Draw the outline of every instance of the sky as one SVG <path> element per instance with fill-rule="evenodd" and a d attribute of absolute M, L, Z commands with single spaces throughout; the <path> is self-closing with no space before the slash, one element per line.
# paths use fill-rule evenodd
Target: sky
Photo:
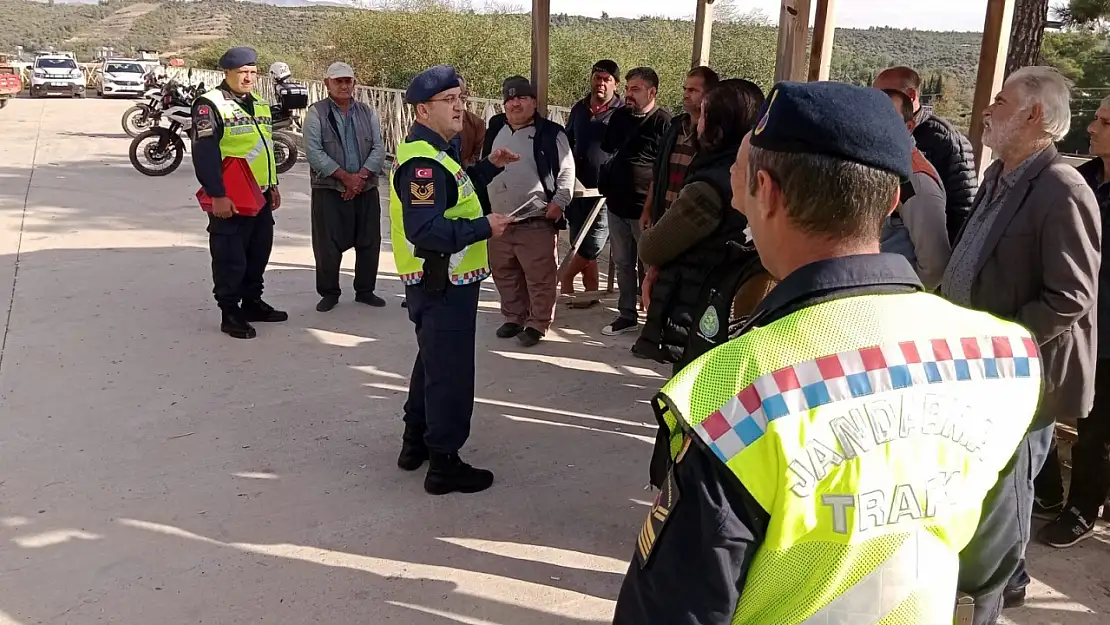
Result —
<path fill-rule="evenodd" d="M 835 3 L 837 25 L 846 28 L 866 28 L 872 26 L 889 26 L 927 30 L 947 30 L 982 31 L 987 0 L 927 0 L 923 2 L 908 2 L 904 0 L 839 0 Z M 644 15 L 664 15 L 670 17 L 687 17 L 693 14 L 696 4 L 694 0 L 551 0 L 551 13 L 566 13 L 598 17 L 604 10 L 612 17 L 638 17 Z M 736 0 L 737 7 L 742 11 L 758 9 L 777 23 L 780 0 Z M 528 4 L 527 0 L 514 0 L 522 4 Z"/>

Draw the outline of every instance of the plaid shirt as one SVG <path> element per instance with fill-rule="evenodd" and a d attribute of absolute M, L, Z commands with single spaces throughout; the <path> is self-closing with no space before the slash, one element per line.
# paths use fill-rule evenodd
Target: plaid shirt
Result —
<path fill-rule="evenodd" d="M 677 198 L 681 190 L 689 167 L 696 153 L 694 138 L 696 134 L 696 129 L 692 127 L 688 129 L 684 128 L 679 134 L 668 158 L 669 162 L 669 174 L 664 199 L 664 206 L 660 208 L 665 211 Z"/>

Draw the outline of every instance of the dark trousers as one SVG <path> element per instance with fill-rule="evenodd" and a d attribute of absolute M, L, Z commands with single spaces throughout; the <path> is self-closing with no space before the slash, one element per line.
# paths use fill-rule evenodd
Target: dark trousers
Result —
<path fill-rule="evenodd" d="M 316 265 L 316 283 L 318 294 L 324 296 L 341 294 L 340 279 L 340 267 L 343 253 L 353 247 L 355 251 L 355 267 L 354 288 L 356 295 L 367 295 L 375 292 L 381 241 L 380 221 L 381 209 L 378 188 L 372 188 L 347 201 L 343 201 L 341 192 L 331 189 L 313 188 L 311 195 L 311 236 Z"/>
<path fill-rule="evenodd" d="M 973 538 L 960 554 L 959 590 L 975 597 L 974 625 L 991 625 L 997 622 L 1002 610 L 1003 589 L 1015 586 L 1014 581 L 1024 575 L 1027 585 L 1028 577 L 1025 571 L 1025 554 L 1030 539 L 1033 498 L 1033 480 L 1045 462 L 1053 437 L 1054 423 L 1045 424 L 1037 423 L 1023 439 L 1010 462 L 985 500 L 979 525 Z"/>
<path fill-rule="evenodd" d="M 1090 415 L 1077 421 L 1077 440 L 1072 449 L 1072 466 L 1070 488 L 1067 496 L 1065 509 L 1075 507 L 1084 519 L 1093 523 L 1098 514 L 1098 510 L 1110 494 L 1110 362 L 1100 361 L 1096 369 L 1094 402 Z M 1056 445 L 1054 444 L 1044 468 L 1036 479 L 1036 494 L 1044 502 L 1051 503 L 1065 500 L 1061 466 Z"/>
<path fill-rule="evenodd" d="M 272 251 L 274 231 L 274 220 L 267 193 L 267 205 L 255 216 L 234 215 L 226 220 L 209 215 L 208 228 L 214 287 L 213 292 L 219 307 L 224 310 L 237 310 L 242 302 L 261 299 L 263 291 L 263 275 Z"/>
<path fill-rule="evenodd" d="M 474 401 L 476 320 L 480 290 L 480 281 L 464 286 L 448 285 L 442 293 L 427 293 L 420 284 L 405 287 L 408 314 L 415 327 L 419 350 L 412 370 L 408 398 L 404 406 L 404 420 L 406 424 L 426 426 L 425 442 L 432 452 L 457 453 L 469 436 Z"/>

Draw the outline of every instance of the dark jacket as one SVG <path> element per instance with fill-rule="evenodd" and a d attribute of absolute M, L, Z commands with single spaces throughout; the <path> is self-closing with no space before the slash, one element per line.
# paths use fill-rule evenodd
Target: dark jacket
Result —
<path fill-rule="evenodd" d="M 1096 329 L 1098 278 L 1101 259 L 1101 217 L 1093 194 L 1081 175 L 1061 158 L 1053 145 L 1044 150 L 1015 183 L 998 214 L 978 256 L 970 307 L 1012 320 L 1028 328 L 1040 347 L 1045 385 L 1035 427 L 1053 420 L 1069 420 L 1087 417 L 1093 402 L 1097 336 Z M 997 160 L 985 173 L 984 181 L 999 175 L 1004 164 Z M 978 210 L 983 210 L 987 204 L 984 200 Z"/>
<path fill-rule="evenodd" d="M 560 169 L 560 159 L 557 143 L 558 135 L 565 132 L 563 126 L 536 113 L 534 117 L 535 137 L 533 144 L 533 154 L 537 167 L 537 172 L 548 203 L 552 200 L 556 191 L 556 177 Z M 493 144 L 498 134 L 508 124 L 506 115 L 502 113 L 491 118 L 485 133 L 481 154 L 481 158 L 488 158 L 493 149 Z M 487 188 L 483 186 L 476 189 L 485 214 L 489 214 L 491 210 Z M 554 225 L 560 230 L 567 228 L 565 217 L 561 217 Z"/>
<path fill-rule="evenodd" d="M 763 269 L 753 245 L 745 245 L 746 218 L 731 207 L 730 169 L 739 146 L 731 145 L 713 152 L 699 154 L 692 162 L 683 186 L 705 182 L 716 192 L 718 222 L 712 233 L 659 268 L 659 274 L 652 288 L 646 322 L 633 350 L 660 362 L 685 364 L 728 340 L 732 318 L 733 300 L 742 283 Z"/>
<path fill-rule="evenodd" d="M 611 154 L 600 148 L 611 118 L 625 104 L 620 97 L 614 96 L 608 105 L 607 110 L 595 116 L 590 113 L 590 97 L 586 97 L 573 105 L 568 117 L 566 131 L 575 160 L 576 179 L 586 188 L 591 189 L 597 188 L 599 171 L 604 163 L 610 158 Z"/>
<path fill-rule="evenodd" d="M 917 125 L 913 133 L 918 148 L 939 173 L 947 197 L 946 220 L 950 241 L 954 242 L 974 203 L 978 187 L 978 181 L 973 148 L 969 140 L 948 121 L 935 115 L 929 107 L 922 107 L 917 114 Z"/>
<path fill-rule="evenodd" d="M 662 139 L 654 167 L 654 184 L 652 198 L 652 223 L 656 222 L 662 217 L 668 185 L 670 170 L 670 157 L 679 135 L 690 118 L 688 113 L 684 112 L 672 118 Z"/>
<path fill-rule="evenodd" d="M 598 189 L 606 198 L 609 210 L 616 216 L 627 219 L 639 219 L 653 178 L 653 171 L 664 133 L 671 118 L 670 112 L 657 107 L 645 116 L 638 116 L 626 107 L 617 111 L 611 119 L 601 149 L 612 154 L 611 158 L 603 167 L 599 175 Z"/>
<path fill-rule="evenodd" d="M 1104 165 L 1102 158 L 1095 158 L 1077 168 L 1094 193 L 1099 206 L 1103 233 L 1110 232 L 1110 181 L 1103 180 Z M 1098 359 L 1110 358 L 1110 338 L 1110 263 L 1104 262 L 1100 265 L 1098 295 L 1097 326 L 1098 335 L 1105 338 L 1098 342 Z"/>

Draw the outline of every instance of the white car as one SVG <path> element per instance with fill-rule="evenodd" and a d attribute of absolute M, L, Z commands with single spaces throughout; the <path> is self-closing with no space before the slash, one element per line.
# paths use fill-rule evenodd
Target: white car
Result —
<path fill-rule="evenodd" d="M 142 95 L 144 91 L 145 77 L 144 68 L 138 62 L 124 60 L 106 61 L 101 74 L 101 81 L 98 90 L 98 95 L 102 97 L 113 96 L 125 96 L 132 97 Z"/>
<path fill-rule="evenodd" d="M 35 59 L 32 70 L 30 93 L 32 97 L 39 97 L 58 94 L 83 98 L 85 96 L 86 76 L 73 58 L 65 55 L 42 55 Z"/>

